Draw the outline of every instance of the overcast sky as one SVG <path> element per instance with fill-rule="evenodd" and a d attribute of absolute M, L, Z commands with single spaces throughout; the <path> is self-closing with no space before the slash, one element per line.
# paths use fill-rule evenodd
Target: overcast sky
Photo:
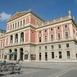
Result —
<path fill-rule="evenodd" d="M 0 0 L 0 29 L 4 29 L 5 31 L 6 27 L 7 24 L 6 21 L 8 19 L 14 14 L 18 11 L 25 11 L 31 9 L 32 11 L 43 19 L 47 21 L 49 20 L 53 20 L 52 19 L 67 15 L 68 15 L 68 11 L 70 10 L 72 14 L 72 15 L 75 19 L 76 23 L 77 21 L 77 0 Z"/>

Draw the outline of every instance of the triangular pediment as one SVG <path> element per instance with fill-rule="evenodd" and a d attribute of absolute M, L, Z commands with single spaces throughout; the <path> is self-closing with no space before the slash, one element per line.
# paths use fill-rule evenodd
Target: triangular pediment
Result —
<path fill-rule="evenodd" d="M 7 22 L 11 21 L 24 15 L 30 12 L 31 11 L 25 11 L 23 12 L 16 12 Z"/>

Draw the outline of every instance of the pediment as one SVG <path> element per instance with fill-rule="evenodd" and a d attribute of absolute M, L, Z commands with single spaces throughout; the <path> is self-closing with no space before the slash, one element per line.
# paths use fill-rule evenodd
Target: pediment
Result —
<path fill-rule="evenodd" d="M 30 12 L 31 11 L 25 11 L 23 12 L 16 12 L 7 22 L 11 21 L 24 15 Z"/>

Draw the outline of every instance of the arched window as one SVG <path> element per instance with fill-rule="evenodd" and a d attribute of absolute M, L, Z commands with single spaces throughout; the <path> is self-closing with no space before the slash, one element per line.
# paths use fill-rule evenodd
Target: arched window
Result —
<path fill-rule="evenodd" d="M 18 43 L 18 34 L 16 34 L 15 37 L 15 43 Z"/>
<path fill-rule="evenodd" d="M 20 60 L 23 60 L 23 48 L 20 48 Z"/>
<path fill-rule="evenodd" d="M 11 35 L 10 38 L 10 43 L 13 43 L 13 35 Z"/>
<path fill-rule="evenodd" d="M 24 42 L 24 33 L 22 32 L 20 36 L 20 42 Z"/>
<path fill-rule="evenodd" d="M 14 49 L 14 60 L 17 60 L 17 49 Z"/>
<path fill-rule="evenodd" d="M 12 58 L 12 53 L 11 55 L 12 51 L 13 50 L 9 49 L 9 60 L 13 59 Z"/>

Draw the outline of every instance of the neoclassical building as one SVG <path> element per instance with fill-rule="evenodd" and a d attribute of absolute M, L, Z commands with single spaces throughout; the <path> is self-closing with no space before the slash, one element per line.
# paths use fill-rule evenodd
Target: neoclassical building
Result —
<path fill-rule="evenodd" d="M 11 61 L 15 61 L 19 60 L 24 61 L 55 61 L 76 61 L 77 59 L 77 25 L 74 20 L 72 16 L 71 17 L 71 12 L 69 11 L 67 16 L 59 17 L 61 18 L 54 19 L 50 21 L 45 21 L 35 14 L 30 10 L 26 11 L 20 12 L 16 12 L 7 22 L 6 32 L 4 31 L 2 32 L 1 30 L 0 41 L 0 59 L 5 59 Z"/>

